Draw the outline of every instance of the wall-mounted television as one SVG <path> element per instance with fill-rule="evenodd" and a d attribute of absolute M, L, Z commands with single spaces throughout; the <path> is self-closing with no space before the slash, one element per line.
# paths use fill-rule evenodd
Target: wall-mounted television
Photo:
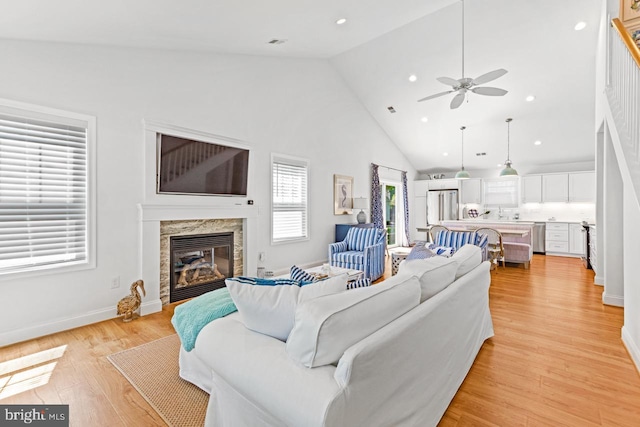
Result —
<path fill-rule="evenodd" d="M 162 134 L 157 134 L 157 151 L 158 155 L 157 172 L 157 194 L 166 194 L 210 195 L 225 196 L 247 196 L 249 150 L 229 144 L 211 143 Z"/>

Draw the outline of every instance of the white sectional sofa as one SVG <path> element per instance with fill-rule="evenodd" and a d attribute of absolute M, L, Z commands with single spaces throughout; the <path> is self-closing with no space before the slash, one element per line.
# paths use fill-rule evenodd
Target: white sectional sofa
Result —
<path fill-rule="evenodd" d="M 485 340 L 494 336 L 488 298 L 490 281 L 489 262 L 482 262 L 479 248 L 470 245 L 461 249 L 451 258 L 436 257 L 425 260 L 406 261 L 401 264 L 397 275 L 368 288 L 350 290 L 305 301 L 297 307 L 293 329 L 286 342 L 249 330 L 243 323 L 242 311 L 210 322 L 197 336 L 194 351 L 181 350 L 180 371 L 182 377 L 210 393 L 206 426 L 395 426 L 436 426 L 468 372 Z M 375 331 L 366 331 L 366 326 L 379 323 Z M 361 329 L 363 337 L 356 338 Z"/>

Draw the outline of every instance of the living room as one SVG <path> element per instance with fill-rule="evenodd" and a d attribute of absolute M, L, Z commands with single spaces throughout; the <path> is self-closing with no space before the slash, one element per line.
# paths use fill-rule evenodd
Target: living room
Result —
<path fill-rule="evenodd" d="M 41 40 L 33 27 L 30 33 L 2 33 L 3 72 L 0 95 L 5 100 L 95 117 L 95 139 L 90 147 L 90 189 L 94 201 L 90 208 L 90 268 L 56 272 L 37 272 L 1 276 L 3 309 L 0 315 L 0 347 L 115 318 L 117 302 L 128 293 L 128 285 L 139 278 L 149 283 L 156 279 L 143 273 L 141 216 L 147 206 L 169 206 L 215 211 L 222 216 L 232 210 L 251 217 L 251 247 L 246 250 L 247 275 L 255 273 L 259 253 L 264 253 L 264 262 L 271 270 L 282 271 L 293 265 L 311 266 L 325 263 L 336 223 L 355 222 L 355 215 L 334 215 L 334 175 L 353 176 L 353 196 L 369 197 L 372 163 L 407 171 L 410 189 L 419 175 L 442 171 L 455 174 L 460 158 L 454 154 L 459 142 L 459 122 L 432 147 L 418 144 L 409 150 L 400 149 L 404 135 L 389 134 L 389 120 L 403 121 L 408 133 L 415 133 L 422 142 L 420 114 L 410 120 L 403 116 L 404 102 L 397 103 L 390 94 L 371 94 L 383 108 L 372 113 L 367 95 L 369 78 L 356 85 L 360 68 L 374 68 L 368 63 L 352 68 L 348 64 L 376 46 L 370 42 L 345 54 L 307 57 L 303 55 L 233 52 L 220 45 L 213 53 L 197 45 L 189 51 L 159 39 L 154 42 L 165 47 L 115 46 L 97 37 L 89 41 Z M 191 197 L 155 194 L 155 140 L 149 141 L 148 134 L 158 131 L 195 135 L 207 140 L 221 137 L 239 142 L 250 149 L 249 185 L 247 198 Z M 271 244 L 271 162 L 273 153 L 309 160 L 309 239 L 291 244 Z M 577 152 L 575 158 L 551 165 L 554 155 L 568 155 L 560 150 L 528 167 L 524 158 L 513 157 L 515 167 L 529 172 L 565 172 L 588 163 L 598 167 L 594 146 L 595 106 L 577 131 L 592 156 Z M 487 129 L 487 139 L 499 141 L 496 155 L 503 161 L 506 153 L 505 117 L 514 115 L 512 149 L 521 142 L 525 127 L 519 129 L 517 112 L 505 111 L 500 98 L 486 100 L 475 97 L 457 111 L 467 116 L 470 139 L 473 123 L 464 110 L 475 102 L 492 106 L 495 126 Z M 142 303 L 142 315 L 161 310 L 159 289 L 149 287 Z M 434 79 L 442 74 L 458 77 L 459 55 L 458 60 L 423 78 L 435 82 L 430 89 L 445 90 Z M 35 1 L 15 8 L 14 23 L 36 18 Z M 636 334 L 638 299 L 632 293 L 625 305 L 630 317 L 624 321 Z M 437 105 L 428 122 L 437 124 L 440 117 L 451 114 L 448 99 Z M 120 30 L 116 16 L 129 14 L 128 4 L 110 10 L 114 33 Z M 430 93 L 415 90 L 407 80 L 402 90 L 414 101 Z M 494 161 L 490 168 L 468 167 L 478 177 L 499 172 Z M 444 12 L 457 25 L 458 9 L 448 2 L 452 10 Z M 561 117 L 548 120 L 569 122 L 567 128 L 575 125 L 568 111 Z M 451 147 L 452 164 L 441 155 L 445 147 Z M 288 43 L 271 46 L 261 40 L 261 49 L 286 47 Z M 392 172 L 382 170 L 383 177 L 398 180 Z M 397 73 L 405 82 L 404 74 L 419 71 L 402 69 Z M 418 156 L 431 157 L 426 164 L 414 161 Z M 486 71 L 502 66 L 491 59 Z M 158 338 L 171 329 L 167 321 L 166 329 L 158 328 Z M 600 2 L 591 2 L 596 5 L 594 15 L 600 17 Z M 392 104 L 399 111 L 394 115 L 385 109 Z M 449 48 L 458 51 L 460 39 Z M 270 32 L 264 38 L 281 37 Z M 517 73 L 514 67 L 504 78 Z M 135 321 L 130 332 L 136 334 Z"/>

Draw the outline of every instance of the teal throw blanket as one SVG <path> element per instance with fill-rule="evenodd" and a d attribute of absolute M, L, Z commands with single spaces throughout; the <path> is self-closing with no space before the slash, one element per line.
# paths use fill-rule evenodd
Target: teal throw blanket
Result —
<path fill-rule="evenodd" d="M 181 341 L 182 345 L 186 351 L 190 351 L 194 348 L 196 339 L 202 328 L 212 321 L 225 316 L 238 310 L 237 309 L 229 293 L 228 289 L 224 287 L 204 294 L 176 307 L 171 321 Z"/>

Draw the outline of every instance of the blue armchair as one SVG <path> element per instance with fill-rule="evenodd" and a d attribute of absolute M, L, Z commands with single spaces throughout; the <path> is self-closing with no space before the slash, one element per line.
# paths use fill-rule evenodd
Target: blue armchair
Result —
<path fill-rule="evenodd" d="M 360 270 L 364 272 L 364 278 L 368 278 L 374 281 L 383 275 L 385 266 L 386 233 L 384 229 L 351 227 L 342 242 L 333 243 L 329 245 L 329 261 L 332 266 Z"/>

